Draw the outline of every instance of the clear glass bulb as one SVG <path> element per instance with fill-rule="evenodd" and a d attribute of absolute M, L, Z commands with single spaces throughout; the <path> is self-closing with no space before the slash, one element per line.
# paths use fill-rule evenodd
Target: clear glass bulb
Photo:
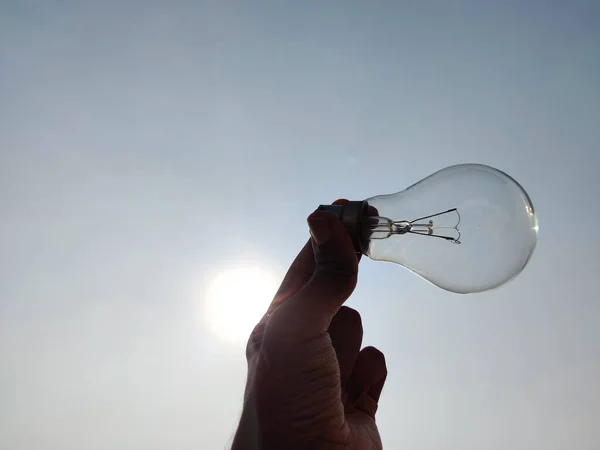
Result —
<path fill-rule="evenodd" d="M 476 164 L 465 164 L 448 167 L 433 174 L 404 190 L 395 194 L 375 196 L 366 200 L 371 216 L 362 216 L 360 225 L 363 243 L 361 251 L 373 260 L 394 262 L 403 266 L 443 289 L 458 293 L 473 293 L 495 288 L 509 281 L 521 272 L 529 260 L 537 242 L 538 226 L 532 203 L 527 193 L 513 178 L 503 172 L 488 166 Z"/>

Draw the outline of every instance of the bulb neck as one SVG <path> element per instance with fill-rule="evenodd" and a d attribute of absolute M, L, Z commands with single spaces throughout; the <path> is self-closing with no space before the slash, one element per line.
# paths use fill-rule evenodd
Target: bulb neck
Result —
<path fill-rule="evenodd" d="M 331 213 L 337 216 L 342 222 L 351 237 L 354 247 L 357 253 L 365 254 L 368 248 L 369 240 L 369 231 L 365 225 L 369 214 L 369 206 L 367 201 L 350 201 L 343 205 L 320 205 L 317 210 L 323 210 Z"/>

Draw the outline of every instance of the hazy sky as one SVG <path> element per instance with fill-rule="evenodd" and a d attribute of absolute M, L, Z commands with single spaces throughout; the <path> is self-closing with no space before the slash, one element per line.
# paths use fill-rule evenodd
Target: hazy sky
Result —
<path fill-rule="evenodd" d="M 0 447 L 4 450 L 227 449 L 240 411 L 245 369 L 243 346 L 215 333 L 206 309 L 207 289 L 220 273 L 246 266 L 280 278 L 308 235 L 305 218 L 318 204 L 342 197 L 357 199 L 397 191 L 447 165 L 468 162 L 486 163 L 508 172 L 526 187 L 539 214 L 540 238 L 533 260 L 517 280 L 494 292 L 467 296 L 446 293 L 396 265 L 363 260 L 358 288 L 348 304 L 362 312 L 366 342 L 386 352 L 389 374 L 378 416 L 385 449 L 414 450 L 598 450 L 600 443 L 600 240 L 596 231 L 600 222 L 600 2 L 571 1 L 223 1 L 119 2 L 115 1 L 0 1 Z"/>

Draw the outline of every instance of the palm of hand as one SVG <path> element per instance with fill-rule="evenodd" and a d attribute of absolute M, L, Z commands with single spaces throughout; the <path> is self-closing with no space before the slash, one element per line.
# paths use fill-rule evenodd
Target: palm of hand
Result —
<path fill-rule="evenodd" d="M 249 364 L 249 381 L 247 396 L 255 398 L 256 414 L 260 422 L 271 424 L 271 430 L 266 432 L 278 445 L 264 448 L 296 448 L 320 450 L 379 450 L 383 447 L 375 421 L 377 404 L 387 373 L 383 354 L 371 346 L 361 350 L 362 330 L 360 316 L 356 311 L 343 306 L 334 317 L 326 333 L 303 337 L 300 342 L 291 342 L 287 339 L 272 339 L 272 336 L 281 336 L 276 327 L 258 326 L 248 348 Z M 276 312 L 279 316 L 287 313 L 285 304 Z"/>

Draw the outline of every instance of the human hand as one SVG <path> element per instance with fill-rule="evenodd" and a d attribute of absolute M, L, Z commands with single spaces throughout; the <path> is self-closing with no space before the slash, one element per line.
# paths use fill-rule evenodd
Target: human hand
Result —
<path fill-rule="evenodd" d="M 355 288 L 359 261 L 349 236 L 340 220 L 332 214 L 324 211 L 316 211 L 307 218 L 312 235 L 291 266 L 267 313 L 255 328 L 247 344 L 248 373 L 243 412 L 231 450 L 378 450 L 383 447 L 375 421 L 377 405 L 387 374 L 384 355 L 373 347 L 361 348 L 363 330 L 359 313 L 343 305 Z"/>

